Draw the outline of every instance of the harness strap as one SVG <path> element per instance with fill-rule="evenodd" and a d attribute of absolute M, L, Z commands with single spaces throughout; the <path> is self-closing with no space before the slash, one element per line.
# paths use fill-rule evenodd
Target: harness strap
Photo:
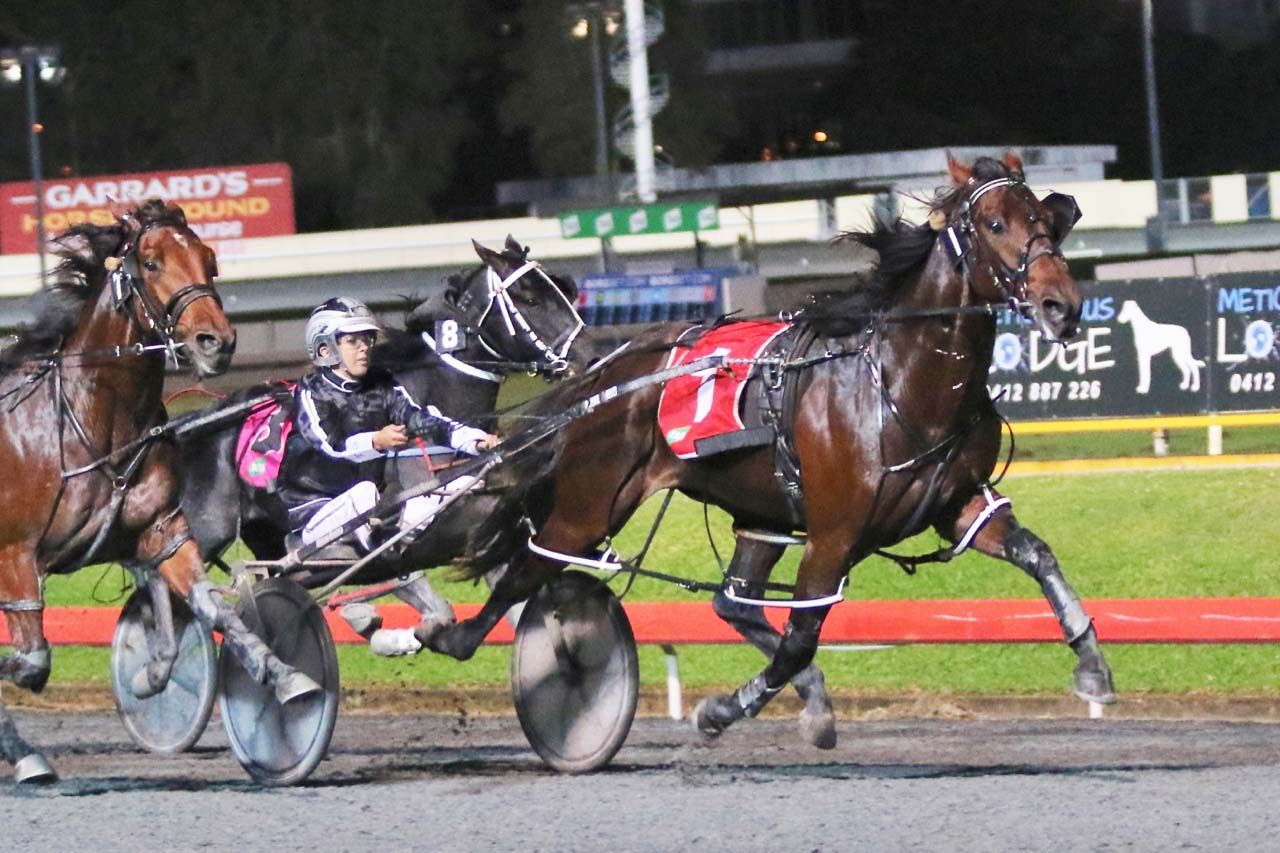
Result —
<path fill-rule="evenodd" d="M 471 377 L 491 382 L 498 383 L 502 382 L 502 377 L 495 373 L 483 370 L 468 364 L 450 354 L 439 350 L 435 340 L 430 334 L 424 331 L 420 336 L 425 345 L 440 358 L 443 363 L 458 372 Z"/>
<path fill-rule="evenodd" d="M 0 612 L 38 612 L 43 610 L 45 605 L 42 599 L 20 599 L 12 601 L 0 601 Z"/>

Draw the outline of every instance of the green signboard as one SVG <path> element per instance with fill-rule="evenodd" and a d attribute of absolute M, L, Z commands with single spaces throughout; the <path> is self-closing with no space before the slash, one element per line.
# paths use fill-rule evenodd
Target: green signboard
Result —
<path fill-rule="evenodd" d="M 673 203 L 567 211 L 559 216 L 563 238 L 598 238 L 633 235 L 713 230 L 719 228 L 717 203 L 713 201 L 685 201 Z"/>

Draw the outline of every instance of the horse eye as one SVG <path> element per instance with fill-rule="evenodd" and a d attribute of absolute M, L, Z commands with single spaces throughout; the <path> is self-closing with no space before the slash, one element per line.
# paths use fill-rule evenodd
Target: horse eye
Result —
<path fill-rule="evenodd" d="M 158 270 L 159 266 L 158 262 L 153 259 L 148 259 L 143 262 L 143 268 L 150 272 L 154 272 Z"/>
<path fill-rule="evenodd" d="M 988 225 L 990 232 L 997 234 L 1002 233 L 1004 229 L 1004 225 L 1002 221 L 998 219 L 991 219 Z"/>

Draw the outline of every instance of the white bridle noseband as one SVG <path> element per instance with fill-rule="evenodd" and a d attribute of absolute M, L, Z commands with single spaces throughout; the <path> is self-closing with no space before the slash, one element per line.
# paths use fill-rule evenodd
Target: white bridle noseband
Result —
<path fill-rule="evenodd" d="M 491 267 L 486 269 L 489 294 L 489 302 L 476 323 L 476 328 L 480 330 L 490 311 L 496 305 L 508 332 L 513 338 L 517 336 L 517 331 L 534 346 L 551 365 L 553 372 L 561 372 L 568 367 L 567 356 L 574 342 L 585 326 L 574 305 L 536 261 L 527 261 L 502 279 Z M 576 321 L 576 325 L 558 347 L 546 344 L 530 325 L 508 292 L 509 288 L 531 271 L 536 271 L 551 287 L 554 292 L 564 303 Z M 503 357 L 485 341 L 482 333 L 478 336 L 482 346 L 492 355 L 498 358 Z"/>

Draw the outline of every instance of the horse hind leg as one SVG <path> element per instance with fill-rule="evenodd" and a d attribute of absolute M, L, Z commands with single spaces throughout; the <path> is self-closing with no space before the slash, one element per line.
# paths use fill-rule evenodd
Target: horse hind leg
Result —
<path fill-rule="evenodd" d="M 816 651 L 822 624 L 830 607 L 794 609 L 775 653 L 766 668 L 731 694 L 720 694 L 706 698 L 695 708 L 692 718 L 694 725 L 701 734 L 713 737 L 722 733 L 731 725 L 744 717 L 753 718 L 801 671 L 810 665 Z"/>
<path fill-rule="evenodd" d="M 831 749 L 836 746 L 837 738 L 833 708 L 822 671 L 812 663 L 799 671 L 790 681 L 805 704 L 800 716 L 801 731 L 806 740 L 820 749 Z M 785 551 L 785 546 L 738 535 L 726 580 L 737 596 L 761 597 L 763 592 L 761 584 L 767 580 L 772 569 Z M 731 625 L 738 633 L 771 660 L 777 652 L 783 636 L 765 618 L 762 608 L 731 599 L 722 587 L 713 597 L 713 607 L 717 615 Z"/>
<path fill-rule="evenodd" d="M 692 719 L 696 728 L 705 735 L 716 736 L 742 717 L 755 717 L 769 701 L 802 671 L 811 665 L 818 646 L 820 632 L 831 604 L 816 607 L 793 608 L 776 650 L 766 668 L 732 693 L 713 696 L 700 703 L 695 709 Z M 812 599 L 836 592 L 845 567 L 857 561 L 849 561 L 849 542 L 834 536 L 815 538 L 811 533 L 797 579 L 796 597 Z"/>

